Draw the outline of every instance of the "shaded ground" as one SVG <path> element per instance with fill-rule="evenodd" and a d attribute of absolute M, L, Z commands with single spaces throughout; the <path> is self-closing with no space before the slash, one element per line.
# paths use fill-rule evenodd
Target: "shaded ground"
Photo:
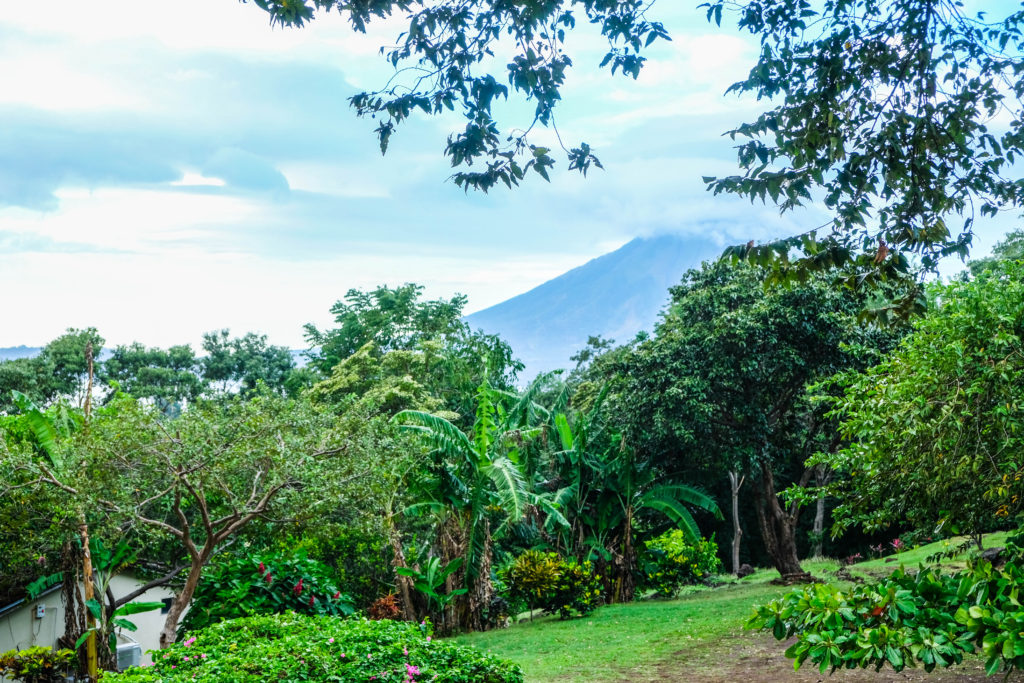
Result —
<path fill-rule="evenodd" d="M 780 682 L 807 683 L 901 683 L 910 682 L 933 683 L 981 683 L 997 683 L 1003 680 L 1003 676 L 986 677 L 980 660 L 966 660 L 961 666 L 948 670 L 936 670 L 929 674 L 921 669 L 909 669 L 898 673 L 886 668 L 879 672 L 872 670 L 840 670 L 831 675 L 821 673 L 812 665 L 805 665 L 798 671 L 793 671 L 793 662 L 785 657 L 783 653 L 788 644 L 775 641 L 770 635 L 742 632 L 722 639 L 715 644 L 683 650 L 654 665 L 643 666 L 623 672 L 621 681 L 685 681 L 689 683 L 776 683 Z M 1019 674 L 1009 680 L 1022 681 Z"/>

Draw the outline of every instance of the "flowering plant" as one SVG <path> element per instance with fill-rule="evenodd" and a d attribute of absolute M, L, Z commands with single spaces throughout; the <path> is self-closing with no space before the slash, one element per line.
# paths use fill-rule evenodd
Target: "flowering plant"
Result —
<path fill-rule="evenodd" d="M 720 570 L 721 563 L 717 555 L 718 547 L 713 537 L 709 539 L 701 539 L 694 543 L 688 542 L 681 530 L 674 529 L 646 542 L 645 551 L 640 558 L 640 586 L 646 590 L 654 590 L 656 594 L 666 597 L 672 597 L 685 585 L 697 583 Z"/>

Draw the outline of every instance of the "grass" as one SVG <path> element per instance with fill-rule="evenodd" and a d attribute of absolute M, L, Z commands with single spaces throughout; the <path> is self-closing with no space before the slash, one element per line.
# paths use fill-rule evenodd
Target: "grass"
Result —
<path fill-rule="evenodd" d="M 698 588 L 675 600 L 649 600 L 635 603 L 605 606 L 586 618 L 560 621 L 554 616 L 519 623 L 507 629 L 463 635 L 457 639 L 460 644 L 470 645 L 521 664 L 529 683 L 556 681 L 645 680 L 663 662 L 680 659 L 681 653 L 700 654 L 716 647 L 724 640 L 743 634 L 742 626 L 756 605 L 780 596 L 790 589 L 769 583 L 778 575 L 772 570 L 760 570 L 752 576 L 714 588 Z M 901 564 L 915 566 L 929 556 L 956 546 L 961 541 L 953 538 L 902 552 L 897 562 L 886 562 L 886 558 L 860 563 L 850 568 L 855 575 L 876 576 L 888 574 Z M 840 563 L 832 560 L 804 561 L 804 568 L 823 580 L 833 579 Z M 1003 544 L 1006 534 L 993 534 L 985 538 L 985 547 Z M 962 567 L 963 561 L 951 560 L 942 564 L 952 570 Z"/>

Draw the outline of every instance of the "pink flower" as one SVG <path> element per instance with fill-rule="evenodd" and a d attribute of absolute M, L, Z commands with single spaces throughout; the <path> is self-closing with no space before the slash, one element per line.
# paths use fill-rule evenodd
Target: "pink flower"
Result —
<path fill-rule="evenodd" d="M 431 636 L 428 635 L 426 638 L 426 641 L 427 643 L 431 642 Z"/>
<path fill-rule="evenodd" d="M 334 643 L 335 641 L 335 640 L 332 636 L 328 641 L 328 643 Z"/>

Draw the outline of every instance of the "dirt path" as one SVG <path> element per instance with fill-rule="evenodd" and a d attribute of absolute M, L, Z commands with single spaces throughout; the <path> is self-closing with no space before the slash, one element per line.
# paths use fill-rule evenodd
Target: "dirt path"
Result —
<path fill-rule="evenodd" d="M 980 661 L 972 660 L 950 670 L 937 670 L 929 674 L 920 669 L 911 669 L 897 673 L 887 668 L 878 673 L 873 670 L 840 670 L 831 675 L 819 673 L 816 667 L 807 664 L 798 671 L 793 671 L 793 662 L 784 656 L 785 645 L 776 641 L 768 635 L 741 632 L 726 638 L 713 646 L 679 651 L 657 665 L 623 672 L 622 681 L 675 681 L 691 683 L 883 683 L 906 683 L 910 682 L 931 683 L 1001 683 L 1003 676 L 986 677 Z M 1009 679 L 1018 682 L 1024 680 L 1019 673 Z"/>

